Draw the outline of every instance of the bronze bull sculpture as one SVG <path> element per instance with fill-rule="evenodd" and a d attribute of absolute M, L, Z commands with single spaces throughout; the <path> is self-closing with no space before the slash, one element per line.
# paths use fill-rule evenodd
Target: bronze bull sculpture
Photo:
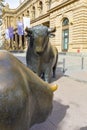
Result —
<path fill-rule="evenodd" d="M 34 73 L 28 68 L 24 65 L 16 58 L 10 53 L 5 51 L 0 51 L 0 130 L 29 130 L 30 127 L 36 123 L 39 123 L 45 120 L 46 120 L 52 109 L 52 103 L 53 95 L 53 91 L 57 88 L 56 85 L 52 86 L 45 82 L 41 79 Z"/>
<path fill-rule="evenodd" d="M 42 25 L 37 25 L 39 26 L 35 26 L 31 28 L 26 28 L 25 30 L 29 45 L 27 50 L 26 57 L 27 66 L 32 70 L 34 71 L 32 72 L 38 73 L 36 74 L 40 77 L 43 77 L 44 80 L 48 82 L 50 82 L 51 77 L 51 73 L 53 70 L 53 77 L 55 77 L 55 73 L 57 64 L 58 56 L 58 51 L 56 47 L 52 45 L 51 44 L 49 41 L 49 36 L 54 34 L 51 33 L 54 32 L 55 32 L 55 28 L 51 29 L 47 27 Z"/>

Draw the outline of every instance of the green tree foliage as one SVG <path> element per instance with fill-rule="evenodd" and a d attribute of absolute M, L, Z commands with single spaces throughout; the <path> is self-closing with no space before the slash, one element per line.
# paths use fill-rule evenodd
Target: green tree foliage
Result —
<path fill-rule="evenodd" d="M 3 10 L 5 0 L 0 0 L 0 26 L 2 23 L 2 8 Z"/>
<path fill-rule="evenodd" d="M 4 7 L 4 4 L 5 0 L 0 0 L 0 7 Z"/>

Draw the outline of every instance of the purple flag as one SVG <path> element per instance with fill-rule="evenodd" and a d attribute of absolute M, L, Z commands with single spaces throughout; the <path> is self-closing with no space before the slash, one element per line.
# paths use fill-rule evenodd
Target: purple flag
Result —
<path fill-rule="evenodd" d="M 11 27 L 8 28 L 9 32 L 9 38 L 13 38 L 13 28 Z"/>
<path fill-rule="evenodd" d="M 24 30 L 23 23 L 22 22 L 18 22 L 18 35 L 23 35 L 24 34 Z"/>

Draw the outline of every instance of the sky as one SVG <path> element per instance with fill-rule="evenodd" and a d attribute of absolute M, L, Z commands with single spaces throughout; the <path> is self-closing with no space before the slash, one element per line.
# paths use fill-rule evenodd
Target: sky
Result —
<path fill-rule="evenodd" d="M 6 1 L 4 2 L 9 4 L 9 8 L 13 9 L 17 7 L 18 7 L 19 3 L 20 0 L 4 0 Z"/>

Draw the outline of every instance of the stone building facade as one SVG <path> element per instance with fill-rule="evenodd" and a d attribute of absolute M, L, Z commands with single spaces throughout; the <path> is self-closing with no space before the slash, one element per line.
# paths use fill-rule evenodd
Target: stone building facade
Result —
<path fill-rule="evenodd" d="M 41 24 L 45 25 L 52 28 L 52 27 L 56 27 L 55 37 L 54 38 L 50 38 L 51 43 L 58 48 L 59 52 L 86 52 L 87 50 L 87 0 L 25 0 L 15 9 L 9 9 L 9 5 L 7 4 L 5 8 L 3 10 L 3 26 L 4 30 L 10 26 L 12 26 L 14 29 L 14 37 L 11 41 L 13 46 L 13 42 L 12 41 L 15 41 L 16 46 L 20 48 L 20 47 L 24 48 L 26 41 L 25 37 L 23 36 L 18 36 L 17 31 L 17 21 L 23 21 L 23 17 L 29 17 L 30 19 L 30 23 L 31 27 L 34 26 Z"/>

